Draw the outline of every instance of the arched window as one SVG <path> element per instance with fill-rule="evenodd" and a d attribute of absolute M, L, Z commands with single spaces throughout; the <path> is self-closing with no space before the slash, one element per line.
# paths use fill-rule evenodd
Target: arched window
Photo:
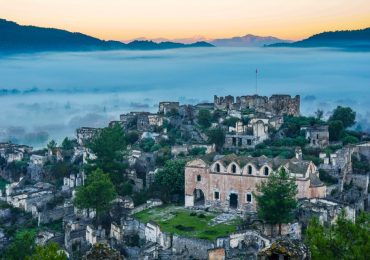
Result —
<path fill-rule="evenodd" d="M 232 173 L 236 173 L 236 166 L 237 165 L 233 164 L 231 169 L 232 171 Z"/>
<path fill-rule="evenodd" d="M 218 162 L 216 165 L 216 169 L 215 167 L 216 171 L 216 172 L 220 172 L 220 164 Z"/>
<path fill-rule="evenodd" d="M 269 175 L 269 169 L 270 168 L 266 167 L 264 169 L 264 175 L 267 176 Z"/>
<path fill-rule="evenodd" d="M 251 165 L 250 164 L 247 168 L 247 171 L 248 175 L 252 175 L 253 171 L 253 169 Z"/>
<path fill-rule="evenodd" d="M 197 175 L 197 181 L 200 182 L 201 180 L 201 175 Z"/>

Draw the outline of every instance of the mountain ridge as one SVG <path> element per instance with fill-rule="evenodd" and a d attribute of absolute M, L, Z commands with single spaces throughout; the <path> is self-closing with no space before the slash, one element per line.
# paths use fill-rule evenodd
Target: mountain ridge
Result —
<path fill-rule="evenodd" d="M 18 23 L 10 21 L 4 19 L 0 19 L 0 52 L 32 52 L 55 51 L 83 51 L 126 50 L 145 50 L 168 49 L 178 48 L 201 47 L 214 47 L 210 44 L 205 42 L 198 42 L 191 44 L 187 44 L 172 42 L 168 42 L 156 43 L 152 41 L 134 41 L 127 44 L 119 41 L 108 40 L 108 41 L 99 39 L 82 33 L 53 28 L 40 27 L 29 25 L 19 25 Z"/>
<path fill-rule="evenodd" d="M 305 39 L 291 43 L 278 43 L 265 46 L 267 47 L 334 47 L 338 48 L 359 49 L 370 49 L 370 27 L 362 29 L 354 30 L 345 30 L 329 31 L 315 34 Z"/>
<path fill-rule="evenodd" d="M 259 36 L 251 34 L 247 34 L 243 36 L 237 36 L 229 38 L 217 39 L 210 41 L 211 44 L 216 46 L 219 47 L 262 47 L 265 45 L 276 43 L 287 43 L 291 42 L 290 40 L 286 40 L 282 39 L 272 36 Z"/>

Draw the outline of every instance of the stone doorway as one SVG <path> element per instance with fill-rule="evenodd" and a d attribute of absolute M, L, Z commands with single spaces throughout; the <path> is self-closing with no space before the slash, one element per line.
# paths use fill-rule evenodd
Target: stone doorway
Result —
<path fill-rule="evenodd" d="M 238 195 L 234 193 L 231 193 L 229 197 L 229 207 L 233 209 L 237 209 L 238 207 Z"/>
<path fill-rule="evenodd" d="M 205 197 L 203 191 L 200 189 L 195 189 L 193 193 L 194 199 L 194 206 L 204 206 L 205 204 Z"/>

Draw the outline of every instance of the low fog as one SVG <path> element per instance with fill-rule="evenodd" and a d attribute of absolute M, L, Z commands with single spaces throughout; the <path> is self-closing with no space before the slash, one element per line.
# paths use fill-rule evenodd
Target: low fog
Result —
<path fill-rule="evenodd" d="M 258 94 L 267 95 L 278 93 L 295 95 L 301 94 L 302 114 L 311 116 L 318 108 L 324 110 L 327 116 L 338 105 L 350 106 L 358 112 L 358 128 L 370 132 L 370 52 L 344 52 L 328 49 L 242 48 L 199 48 L 197 49 L 181 49 L 165 51 L 123 51 L 72 53 L 52 53 L 32 54 L 0 57 L 0 103 L 2 107 L 0 117 L 0 139 L 40 146 L 52 138 L 60 141 L 66 136 L 73 136 L 76 128 L 82 126 L 105 126 L 111 120 L 118 120 L 120 113 L 131 111 L 156 111 L 158 102 L 162 100 L 170 100 L 193 104 L 213 100 L 213 95 L 238 95 L 255 94 L 255 71 L 258 67 Z"/>

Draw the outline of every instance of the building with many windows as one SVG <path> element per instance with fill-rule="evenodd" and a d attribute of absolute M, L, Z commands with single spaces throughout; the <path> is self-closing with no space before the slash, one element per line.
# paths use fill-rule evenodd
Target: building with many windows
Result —
<path fill-rule="evenodd" d="M 195 206 L 204 207 L 208 207 L 225 211 L 232 209 L 242 211 L 256 211 L 256 203 L 253 195 L 257 190 L 257 185 L 267 180 L 272 173 L 278 171 L 283 168 L 294 178 L 298 187 L 298 191 L 297 198 L 321 198 L 326 196 L 326 186 L 320 181 L 318 170 L 314 163 L 310 161 L 302 160 L 300 156 L 292 159 L 272 158 L 268 158 L 264 156 L 254 157 L 227 155 L 210 162 L 202 159 L 196 159 L 187 163 L 185 170 L 185 207 L 191 207 Z"/>

